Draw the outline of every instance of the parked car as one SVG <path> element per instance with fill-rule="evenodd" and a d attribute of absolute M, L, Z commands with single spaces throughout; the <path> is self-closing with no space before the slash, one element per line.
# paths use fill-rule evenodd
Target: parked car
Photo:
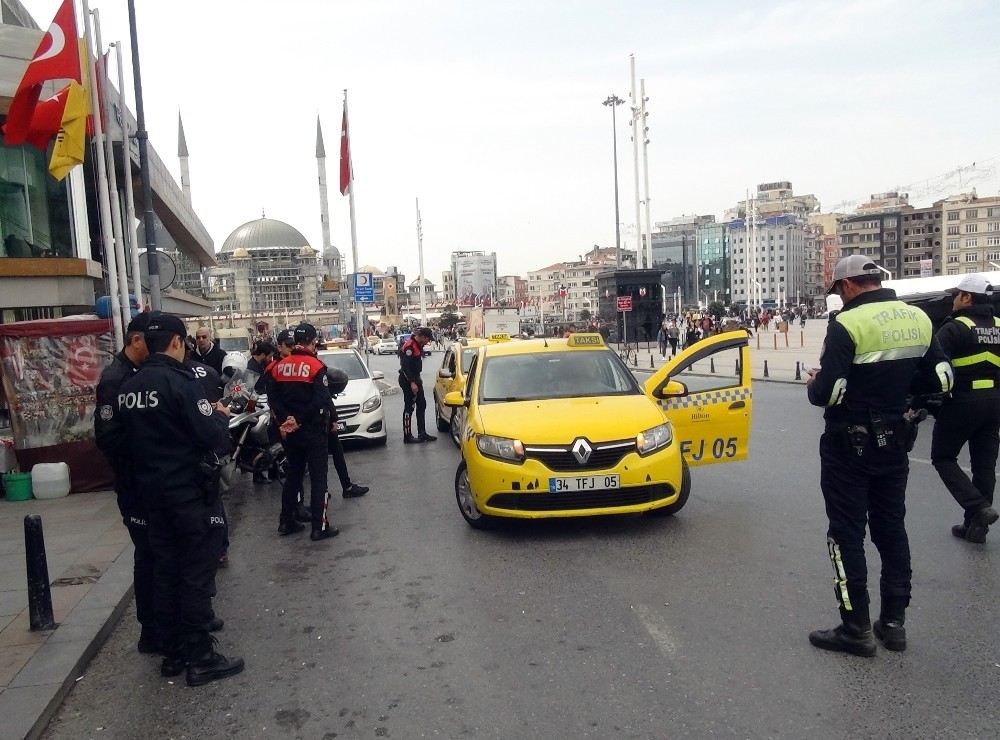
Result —
<path fill-rule="evenodd" d="M 379 445 L 385 445 L 387 436 L 381 393 L 375 381 L 384 379 L 384 374 L 379 371 L 371 372 L 356 349 L 342 349 L 340 350 L 320 351 L 317 356 L 327 367 L 340 369 L 348 375 L 348 384 L 344 392 L 334 399 L 338 417 L 338 429 L 341 440 L 364 440 Z"/>
<path fill-rule="evenodd" d="M 390 337 L 384 337 L 375 345 L 374 352 L 379 355 L 388 354 L 396 354 L 398 350 L 398 346 L 394 338 Z"/>

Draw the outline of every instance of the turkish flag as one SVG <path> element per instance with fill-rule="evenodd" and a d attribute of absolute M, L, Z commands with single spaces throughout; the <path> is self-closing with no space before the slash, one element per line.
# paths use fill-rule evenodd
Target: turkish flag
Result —
<path fill-rule="evenodd" d="M 350 151 L 347 107 L 347 103 L 345 98 L 342 124 L 340 154 L 340 190 L 342 195 L 346 195 L 351 187 L 353 180 L 353 171 Z"/>
<path fill-rule="evenodd" d="M 77 36 L 74 0 L 64 0 L 33 56 L 20 82 L 7 114 L 7 121 L 3 128 L 5 145 L 23 144 L 29 140 L 33 116 L 44 82 L 56 79 L 67 79 L 82 83 L 81 67 Z"/>

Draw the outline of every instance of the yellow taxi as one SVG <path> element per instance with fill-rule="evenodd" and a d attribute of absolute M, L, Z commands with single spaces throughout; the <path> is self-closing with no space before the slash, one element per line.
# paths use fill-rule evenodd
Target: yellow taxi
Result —
<path fill-rule="evenodd" d="M 433 393 L 436 424 L 439 431 L 447 432 L 456 446 L 461 447 L 461 433 L 465 419 L 465 407 L 451 408 L 444 405 L 444 397 L 452 391 L 464 392 L 468 372 L 479 348 L 494 343 L 509 341 L 510 337 L 506 334 L 495 334 L 485 339 L 475 338 L 465 339 L 452 343 L 446 351 L 441 366 L 436 375 Z"/>
<path fill-rule="evenodd" d="M 752 402 L 748 336 L 740 330 L 711 337 L 684 351 L 640 384 L 616 352 L 608 347 L 599 334 L 577 333 L 565 339 L 542 339 L 480 345 L 464 373 L 464 390 L 444 393 L 443 406 L 465 412 L 460 433 L 462 460 L 456 472 L 455 495 L 462 516 L 475 529 L 489 528 L 499 518 L 543 518 L 647 512 L 652 515 L 673 515 L 685 505 L 690 491 L 690 466 L 744 460 L 748 451 Z"/>

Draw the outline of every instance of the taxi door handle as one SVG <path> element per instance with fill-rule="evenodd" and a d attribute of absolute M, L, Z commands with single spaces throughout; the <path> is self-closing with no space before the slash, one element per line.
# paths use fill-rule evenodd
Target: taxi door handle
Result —
<path fill-rule="evenodd" d="M 740 400 L 733 403 L 728 407 L 731 411 L 745 408 L 746 404 L 744 400 Z"/>

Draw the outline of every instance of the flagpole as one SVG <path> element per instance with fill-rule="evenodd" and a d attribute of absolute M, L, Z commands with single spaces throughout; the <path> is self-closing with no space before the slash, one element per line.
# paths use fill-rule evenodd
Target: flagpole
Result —
<path fill-rule="evenodd" d="M 118 274 L 115 251 L 109 227 L 112 221 L 109 197 L 100 106 L 96 87 L 97 75 L 96 66 L 92 52 L 93 46 L 90 22 L 89 0 L 82 0 L 84 15 L 84 25 L 87 54 L 88 73 L 90 80 L 92 118 L 94 125 L 94 141 L 97 150 L 98 196 L 101 219 L 102 248 L 107 265 L 110 298 L 113 309 L 111 313 L 116 345 L 120 347 L 124 345 L 124 336 L 119 295 Z"/>
<path fill-rule="evenodd" d="M 416 199 L 417 233 L 419 268 L 418 287 L 420 311 L 421 311 L 421 326 L 427 326 L 427 318 L 426 299 L 424 287 L 424 268 L 422 238 L 422 224 L 419 206 L 419 198 Z"/>
<path fill-rule="evenodd" d="M 126 234 L 129 247 L 133 277 L 133 288 L 136 299 L 140 307 L 144 305 L 142 297 L 137 236 L 135 227 L 136 223 L 129 139 L 126 122 L 126 107 L 124 99 L 124 84 L 121 41 L 115 42 L 118 77 L 118 95 L 121 118 L 121 124 L 125 186 L 126 202 L 126 220 L 127 228 L 123 229 Z"/>
<path fill-rule="evenodd" d="M 356 231 L 355 198 L 352 156 L 348 148 L 349 161 L 348 165 L 349 169 L 348 194 L 351 232 L 352 254 L 355 272 L 355 287 L 359 270 L 358 252 Z M 365 352 L 364 339 L 364 304 L 355 299 L 355 317 L 358 336 L 358 345 L 359 351 Z M 347 137 L 349 143 L 349 125 L 347 95 L 348 90 L 344 89 L 344 124 L 345 130 L 342 135 Z"/>
<path fill-rule="evenodd" d="M 115 250 L 123 320 L 125 327 L 131 320 L 131 309 L 129 294 L 125 245 L 123 237 L 122 216 L 117 183 L 117 169 L 114 156 L 114 147 L 110 127 L 104 131 L 106 164 L 109 184 L 109 197 L 112 214 L 112 228 L 115 241 Z M 107 64 L 103 46 L 99 10 L 95 8 L 92 12 L 94 21 L 95 38 L 98 50 L 98 66 L 101 74 L 100 88 L 104 95 L 99 95 L 101 106 L 101 113 L 104 122 L 111 122 L 111 114 L 107 89 L 110 83 L 107 73 Z"/>

